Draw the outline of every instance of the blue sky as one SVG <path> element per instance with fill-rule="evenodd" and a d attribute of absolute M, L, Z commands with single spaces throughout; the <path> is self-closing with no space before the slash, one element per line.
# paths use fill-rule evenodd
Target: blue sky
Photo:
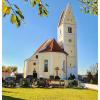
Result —
<path fill-rule="evenodd" d="M 68 0 L 43 0 L 44 2 L 46 1 L 49 5 L 48 9 L 49 13 L 49 16 L 47 17 L 40 17 L 37 12 L 37 10 L 36 8 L 32 8 L 30 4 L 28 3 L 26 3 L 21 0 L 16 0 L 16 2 L 21 9 L 25 17 L 24 23 L 22 24 L 20 28 L 16 28 L 16 26 L 11 24 L 10 21 L 10 16 L 3 18 L 3 24 L 2 22 L 3 27 L 2 40 L 3 38 L 2 45 L 3 52 L 2 57 L 3 65 L 15 65 L 18 67 L 18 71 L 21 72 L 23 71 L 24 61 L 26 58 L 30 57 L 41 44 L 46 40 L 50 38 L 56 38 L 57 40 L 57 26 L 61 12 L 66 7 Z M 98 59 L 98 17 L 89 15 L 82 14 L 80 11 L 80 5 L 78 1 L 79 0 L 71 0 L 71 3 L 73 10 L 74 15 L 76 20 L 77 26 L 77 37 L 78 55 L 78 70 L 79 74 L 84 74 L 86 71 L 91 65 L 96 63 Z"/>

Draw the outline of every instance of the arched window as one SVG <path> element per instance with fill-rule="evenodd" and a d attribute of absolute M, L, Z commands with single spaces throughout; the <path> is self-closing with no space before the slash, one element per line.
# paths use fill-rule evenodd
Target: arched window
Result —
<path fill-rule="evenodd" d="M 48 60 L 44 60 L 44 72 L 48 72 Z"/>

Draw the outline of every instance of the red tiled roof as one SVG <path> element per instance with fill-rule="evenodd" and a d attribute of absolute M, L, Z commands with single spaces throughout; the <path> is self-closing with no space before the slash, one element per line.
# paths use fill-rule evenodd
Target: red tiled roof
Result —
<path fill-rule="evenodd" d="M 11 72 L 2 72 L 2 77 L 6 77 L 11 75 Z"/>
<path fill-rule="evenodd" d="M 37 50 L 36 53 L 47 52 L 61 52 L 67 54 L 64 50 L 64 49 L 60 47 L 58 43 L 57 43 L 55 39 L 51 39 L 53 40 L 48 40 L 43 43 Z"/>

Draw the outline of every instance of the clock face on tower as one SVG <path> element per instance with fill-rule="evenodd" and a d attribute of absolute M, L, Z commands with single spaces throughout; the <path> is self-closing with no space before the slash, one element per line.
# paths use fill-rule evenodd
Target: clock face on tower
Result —
<path fill-rule="evenodd" d="M 70 44 L 72 41 L 71 39 L 68 40 Z"/>

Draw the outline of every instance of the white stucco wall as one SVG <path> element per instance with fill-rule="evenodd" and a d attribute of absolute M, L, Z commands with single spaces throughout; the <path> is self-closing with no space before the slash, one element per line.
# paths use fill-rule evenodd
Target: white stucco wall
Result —
<path fill-rule="evenodd" d="M 51 74 L 52 75 L 55 76 L 56 74 L 55 68 L 58 67 L 59 67 L 59 69 L 58 73 L 61 78 L 62 72 L 63 63 L 62 59 L 66 61 L 66 55 L 64 53 L 54 52 L 48 52 L 46 53 L 39 53 L 39 58 L 40 56 L 39 61 L 39 69 L 40 69 L 39 73 L 40 71 L 39 75 L 43 76 L 45 78 L 49 78 Z M 46 60 L 48 60 L 48 72 L 44 72 L 44 60 L 48 59 Z"/>
<path fill-rule="evenodd" d="M 33 55 L 31 57 L 24 61 L 24 77 L 26 77 L 28 75 L 32 75 L 33 73 L 34 67 L 37 72 L 38 70 L 38 63 L 39 63 L 37 58 L 36 60 L 36 56 L 37 54 Z M 33 64 L 36 63 L 36 65 Z"/>
<path fill-rule="evenodd" d="M 38 76 L 39 79 L 39 77 L 48 78 L 52 75 L 55 76 L 56 74 L 55 68 L 58 67 L 59 67 L 59 69 L 58 74 L 61 79 L 62 77 L 65 78 L 66 77 L 66 73 L 63 73 L 63 69 L 62 71 L 63 65 L 63 61 L 65 61 L 65 63 L 66 64 L 66 54 L 58 52 L 46 52 L 44 53 L 39 53 L 34 55 L 29 59 L 31 60 L 26 60 L 27 62 L 27 66 L 25 63 L 25 67 L 24 74 L 30 75 L 34 74 L 33 73 L 34 68 L 35 68 Z M 44 72 L 44 60 L 48 60 L 48 72 Z M 34 58 L 37 56 L 35 55 L 38 55 L 38 59 Z M 36 64 L 34 67 L 33 63 L 36 62 Z M 65 67 L 67 66 L 65 65 Z M 66 71 L 66 67 L 65 69 Z M 25 76 L 27 75 L 23 75 Z"/>

